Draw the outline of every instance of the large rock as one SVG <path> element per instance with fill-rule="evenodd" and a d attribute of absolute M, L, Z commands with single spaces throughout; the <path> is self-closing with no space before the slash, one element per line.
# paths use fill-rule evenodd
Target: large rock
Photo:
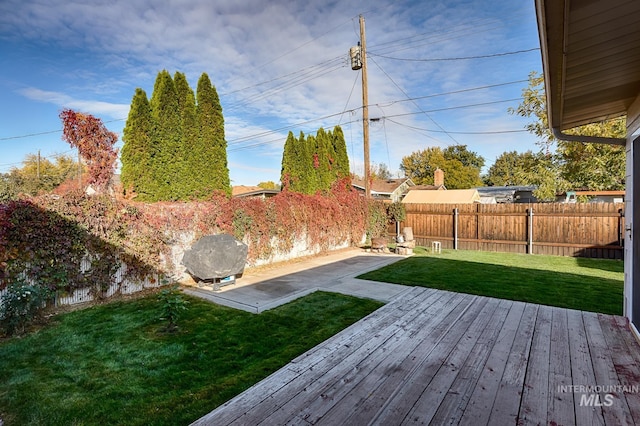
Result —
<path fill-rule="evenodd" d="M 217 235 L 209 235 L 201 237 L 189 250 L 185 251 L 182 261 L 183 264 L 191 275 L 203 281 L 223 278 L 235 275 L 242 275 L 245 266 L 248 250 L 247 245 L 228 234 L 221 234 Z"/>

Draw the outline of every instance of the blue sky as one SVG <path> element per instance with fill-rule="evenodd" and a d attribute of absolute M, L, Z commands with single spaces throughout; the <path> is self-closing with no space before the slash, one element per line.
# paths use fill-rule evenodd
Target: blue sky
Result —
<path fill-rule="evenodd" d="M 485 158 L 488 168 L 503 151 L 537 149 L 534 136 L 522 131 L 527 121 L 508 113 L 508 108 L 517 106 L 530 71 L 542 72 L 533 1 L 494 0 L 350 1 L 181 0 L 165 1 L 139 0 L 1 0 L 0 11 L 0 173 L 20 166 L 26 155 L 38 153 L 51 159 L 60 154 L 77 155 L 61 137 L 60 109 L 70 108 L 97 116 L 121 136 L 135 88 L 142 87 L 150 97 L 158 71 L 183 71 L 194 90 L 201 72 L 206 72 L 219 92 L 224 113 L 230 175 L 234 185 L 254 185 L 262 181 L 279 181 L 282 148 L 288 131 L 314 133 L 320 126 L 328 130 L 339 124 L 344 130 L 352 172 L 363 174 L 363 157 L 360 72 L 350 70 L 347 51 L 359 41 L 358 15 L 365 16 L 367 38 L 371 161 L 385 164 L 397 176 L 402 157 L 428 147 L 464 144 Z"/>

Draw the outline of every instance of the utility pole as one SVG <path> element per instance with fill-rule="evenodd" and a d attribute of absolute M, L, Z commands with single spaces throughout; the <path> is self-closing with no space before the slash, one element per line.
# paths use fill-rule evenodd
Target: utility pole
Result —
<path fill-rule="evenodd" d="M 39 183 L 40 179 L 40 174 L 41 156 L 40 149 L 38 150 L 37 159 L 37 180 Z"/>
<path fill-rule="evenodd" d="M 367 68 L 366 46 L 365 23 L 364 17 L 360 15 L 359 20 L 360 28 L 360 32 L 362 71 L 362 98 L 363 108 L 362 112 L 363 116 L 363 134 L 364 156 L 364 169 L 365 191 L 365 198 L 368 199 L 371 197 L 370 178 L 370 158 L 369 133 L 368 93 Z"/>
<path fill-rule="evenodd" d="M 367 68 L 366 55 L 366 46 L 365 23 L 364 17 L 360 14 L 359 18 L 360 30 L 360 41 L 357 46 L 351 47 L 349 52 L 352 70 L 362 70 L 361 78 L 362 76 L 363 130 L 364 160 L 364 174 L 365 198 L 368 199 L 371 197 L 370 178 L 370 164 L 369 131 L 368 96 Z"/>

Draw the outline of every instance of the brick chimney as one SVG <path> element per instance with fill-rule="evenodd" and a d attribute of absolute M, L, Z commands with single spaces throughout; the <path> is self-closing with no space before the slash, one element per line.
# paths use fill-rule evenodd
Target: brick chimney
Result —
<path fill-rule="evenodd" d="M 434 172 L 434 186 L 444 186 L 444 171 L 439 168 L 437 168 Z"/>

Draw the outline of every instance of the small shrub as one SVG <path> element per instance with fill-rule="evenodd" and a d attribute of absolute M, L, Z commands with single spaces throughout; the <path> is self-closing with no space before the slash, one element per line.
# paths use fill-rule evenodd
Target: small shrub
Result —
<path fill-rule="evenodd" d="M 387 206 L 387 215 L 390 222 L 394 223 L 401 222 L 406 220 L 406 213 L 405 206 L 400 202 L 393 202 Z"/>
<path fill-rule="evenodd" d="M 46 302 L 53 297 L 53 293 L 48 288 L 17 281 L 7 286 L 7 292 L 0 302 L 0 327 L 6 335 L 11 335 L 20 334 L 24 332 L 27 325 L 40 318 Z"/>
<path fill-rule="evenodd" d="M 182 312 L 187 310 L 188 301 L 184 300 L 179 289 L 178 285 L 173 285 L 172 287 L 162 290 L 158 296 L 161 306 L 161 314 L 160 321 L 168 321 L 164 331 L 173 332 L 177 330 L 177 322 Z"/>
<path fill-rule="evenodd" d="M 372 238 L 382 236 L 386 234 L 386 230 L 388 221 L 386 206 L 381 202 L 373 201 L 368 204 L 368 218 L 367 237 Z"/>

